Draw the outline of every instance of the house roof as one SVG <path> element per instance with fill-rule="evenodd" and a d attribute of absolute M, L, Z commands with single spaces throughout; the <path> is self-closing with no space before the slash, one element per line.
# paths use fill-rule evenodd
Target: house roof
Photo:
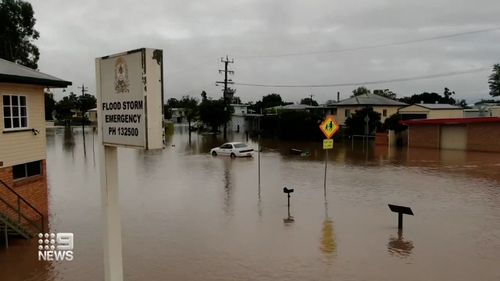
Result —
<path fill-rule="evenodd" d="M 376 94 L 368 93 L 369 94 L 364 94 L 345 99 L 333 104 L 335 106 L 360 105 L 363 106 L 404 106 L 408 104 L 401 102 L 384 97 Z"/>
<path fill-rule="evenodd" d="M 401 121 L 401 124 L 408 125 L 417 125 L 415 126 L 422 125 L 447 125 L 460 124 L 483 123 L 500 123 L 500 117 L 476 117 L 472 118 L 456 118 L 434 119 L 415 119 L 411 120 Z"/>
<path fill-rule="evenodd" d="M 332 107 L 324 106 L 314 106 L 302 104 L 290 104 L 288 105 L 265 108 L 265 110 L 297 110 L 316 109 L 328 109 Z"/>
<path fill-rule="evenodd" d="M 50 75 L 40 72 L 24 66 L 19 65 L 15 63 L 2 59 L 0 59 L 0 82 L 3 83 L 30 84 L 35 85 L 39 85 L 49 87 L 60 87 L 64 88 L 72 84 L 72 82 L 66 81 Z"/>
<path fill-rule="evenodd" d="M 419 103 L 421 104 L 414 104 L 414 105 L 422 107 L 429 109 L 463 109 L 460 107 L 455 105 L 447 104 L 425 104 Z"/>

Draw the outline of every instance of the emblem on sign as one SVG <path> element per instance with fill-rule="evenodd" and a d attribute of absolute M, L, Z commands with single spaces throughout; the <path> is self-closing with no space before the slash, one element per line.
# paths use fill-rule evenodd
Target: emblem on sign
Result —
<path fill-rule="evenodd" d="M 334 135 L 337 133 L 340 128 L 339 124 L 336 121 L 333 116 L 329 115 L 331 116 L 327 116 L 325 120 L 319 125 L 320 129 L 324 134 L 327 139 L 329 139 Z"/>
<path fill-rule="evenodd" d="M 116 93 L 128 93 L 129 91 L 129 83 L 128 72 L 128 68 L 126 60 L 122 57 L 120 57 L 116 60 L 115 67 L 115 89 Z"/>

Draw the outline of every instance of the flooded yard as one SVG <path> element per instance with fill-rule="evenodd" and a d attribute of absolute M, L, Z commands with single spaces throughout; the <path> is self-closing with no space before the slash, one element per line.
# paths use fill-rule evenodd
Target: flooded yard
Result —
<path fill-rule="evenodd" d="M 260 156 L 262 184 L 258 183 L 258 156 L 247 158 L 212 157 L 207 151 L 222 142 L 212 136 L 193 133 L 189 142 L 186 127 L 176 127 L 164 151 L 146 152 L 130 149 L 118 149 L 125 280 L 484 280 L 500 280 L 500 154 L 411 149 L 390 149 L 354 143 L 336 144 L 329 155 L 326 194 L 323 188 L 324 170 L 324 155 L 320 142 L 282 142 L 270 139 L 262 139 L 263 151 Z M 38 262 L 36 239 L 13 241 L 10 249 L 0 248 L 0 280 L 103 280 L 102 225 L 100 209 L 99 164 L 93 148 L 94 139 L 90 130 L 86 132 L 85 152 L 83 148 L 81 129 L 73 128 L 73 134 L 65 134 L 63 129 L 47 131 L 47 167 L 49 195 L 49 226 L 51 232 L 73 232 L 75 236 L 74 261 Z M 398 233 L 396 214 L 390 212 L 387 204 L 410 206 L 416 216 L 405 216 L 403 233 Z M 291 213 L 295 222 L 284 222 L 287 215 L 287 199 L 283 191 L 284 186 L 296 190 L 291 196 Z M 310 152 L 308 156 L 290 155 L 290 147 Z M 234 134 L 230 140 L 247 141 L 244 134 Z M 249 146 L 257 147 L 256 139 L 248 139 Z"/>

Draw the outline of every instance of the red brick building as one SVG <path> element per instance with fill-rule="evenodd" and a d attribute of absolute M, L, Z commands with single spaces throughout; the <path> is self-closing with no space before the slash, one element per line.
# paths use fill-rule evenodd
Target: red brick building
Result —
<path fill-rule="evenodd" d="M 459 118 L 437 119 L 426 119 L 402 121 L 403 124 L 408 126 L 408 146 L 415 147 L 450 149 L 492 152 L 500 152 L 500 117 L 480 117 L 478 118 Z"/>

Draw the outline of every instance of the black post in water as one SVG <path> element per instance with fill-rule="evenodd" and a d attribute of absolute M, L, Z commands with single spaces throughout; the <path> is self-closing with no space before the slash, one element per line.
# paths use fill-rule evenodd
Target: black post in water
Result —
<path fill-rule="evenodd" d="M 398 213 L 398 229 L 403 229 L 403 214 L 412 215 L 414 215 L 411 208 L 403 206 L 394 205 L 388 204 L 389 207 L 392 212 Z"/>
<path fill-rule="evenodd" d="M 329 150 L 325 149 L 325 163 L 324 180 L 324 193 L 326 197 L 326 187 L 327 173 L 327 169 L 328 155 L 328 151 Z"/>
<path fill-rule="evenodd" d="M 288 205 L 288 217 L 285 219 L 283 220 L 286 222 L 291 222 L 293 221 L 293 217 L 290 214 L 290 193 L 293 193 L 294 191 L 294 189 L 289 189 L 286 187 L 284 187 L 283 190 L 283 192 L 287 194 Z"/>

